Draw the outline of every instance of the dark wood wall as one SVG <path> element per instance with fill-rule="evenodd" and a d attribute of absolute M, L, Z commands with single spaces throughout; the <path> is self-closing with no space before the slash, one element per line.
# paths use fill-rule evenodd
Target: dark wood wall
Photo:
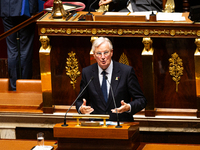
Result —
<path fill-rule="evenodd" d="M 152 38 L 153 42 L 154 54 L 154 60 L 153 62 L 155 79 L 154 83 L 155 93 L 155 108 L 196 108 L 195 78 L 194 61 L 194 53 L 196 46 L 194 43 L 194 39 L 180 39 L 156 38 Z M 58 105 L 63 104 L 71 104 L 78 94 L 81 76 L 77 78 L 76 88 L 74 91 L 70 82 L 70 78 L 66 74 L 66 58 L 69 58 L 68 53 L 72 51 L 76 53 L 76 57 L 79 63 L 79 70 L 82 71 L 82 68 L 90 65 L 90 56 L 89 54 L 91 47 L 90 37 L 51 37 L 52 53 L 51 51 L 52 81 L 52 85 L 54 103 Z M 142 58 L 141 53 L 144 47 L 142 43 L 142 38 L 118 37 L 112 37 L 110 38 L 113 43 L 114 48 L 114 52 L 113 59 L 118 62 L 122 53 L 125 53 L 128 58 L 129 64 L 133 67 L 135 71 L 142 89 L 144 84 L 143 81 Z M 184 69 L 181 78 L 180 82 L 178 86 L 178 92 L 176 92 L 176 83 L 172 79 L 172 77 L 169 73 L 169 60 L 172 56 L 171 55 L 176 52 L 182 60 Z"/>
<path fill-rule="evenodd" d="M 153 38 L 153 46 L 155 50 L 154 62 L 155 80 L 155 108 L 196 108 L 195 91 L 194 66 L 194 59 L 193 55 L 196 47 L 194 43 L 194 39 L 169 39 Z M 52 83 L 54 104 L 58 105 L 62 105 L 71 104 L 78 94 L 81 77 L 82 76 L 78 77 L 75 90 L 72 89 L 72 85 L 70 84 L 70 80 L 66 73 L 65 67 L 66 63 L 66 58 L 68 57 L 68 53 L 72 51 L 76 53 L 77 60 L 79 61 L 79 70 L 81 71 L 83 67 L 90 65 L 90 58 L 89 53 L 91 46 L 90 37 L 50 37 L 52 49 L 51 56 L 53 56 L 51 60 L 52 68 Z M 117 37 L 115 38 L 110 38 L 114 46 L 114 54 L 113 59 L 117 61 L 119 60 L 120 56 L 123 52 L 127 55 L 130 65 L 134 68 L 140 84 L 143 90 L 143 78 L 141 54 L 143 47 L 142 38 L 123 38 Z M 183 76 L 181 76 L 181 80 L 179 86 L 178 85 L 179 90 L 177 93 L 175 89 L 176 85 L 172 78 L 169 74 L 169 62 L 168 60 L 173 52 L 177 52 L 180 57 L 183 61 L 184 69 Z M 34 45 L 33 62 L 33 79 L 40 79 L 39 54 L 39 50 L 40 46 L 38 33 L 36 32 L 35 35 Z M 0 44 L 1 44 L 1 49 L 0 58 L 6 58 L 6 45 L 5 40 L 2 40 Z M 182 0 L 175 0 L 176 6 L 177 11 L 182 9 Z M 0 33 L 3 33 L 3 28 L 1 20 L 0 23 Z M 193 1 L 189 1 L 191 5 L 194 5 Z M 53 48 L 58 46 L 58 49 Z"/>

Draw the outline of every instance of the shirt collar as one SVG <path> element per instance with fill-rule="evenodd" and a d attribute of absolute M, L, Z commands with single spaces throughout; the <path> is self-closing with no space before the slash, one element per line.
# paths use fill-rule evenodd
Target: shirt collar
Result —
<path fill-rule="evenodd" d="M 113 61 L 111 59 L 111 62 L 107 69 L 105 69 L 105 70 L 107 74 L 111 74 L 112 73 L 113 65 Z M 98 64 L 98 68 L 99 74 L 101 74 L 103 70 Z"/>

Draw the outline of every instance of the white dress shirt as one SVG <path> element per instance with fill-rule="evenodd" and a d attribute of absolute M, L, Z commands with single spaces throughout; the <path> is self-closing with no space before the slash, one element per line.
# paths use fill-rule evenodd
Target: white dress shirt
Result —
<path fill-rule="evenodd" d="M 109 79 L 107 79 L 108 81 L 106 82 L 107 84 L 107 95 L 109 96 L 110 85 L 111 83 L 111 79 L 113 68 L 113 62 L 111 59 L 111 62 L 107 69 L 105 70 L 107 78 Z M 98 65 L 98 74 L 100 86 L 102 85 L 103 78 L 103 74 L 102 73 L 103 69 Z M 108 82 L 109 80 L 109 83 Z"/>

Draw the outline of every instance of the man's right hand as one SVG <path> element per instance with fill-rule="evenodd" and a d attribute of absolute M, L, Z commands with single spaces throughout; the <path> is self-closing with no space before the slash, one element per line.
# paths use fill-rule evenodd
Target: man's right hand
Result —
<path fill-rule="evenodd" d="M 80 108 L 80 112 L 83 114 L 89 114 L 94 111 L 93 107 L 92 109 L 91 106 L 86 106 L 86 101 L 87 100 L 83 99 L 83 103 Z"/>

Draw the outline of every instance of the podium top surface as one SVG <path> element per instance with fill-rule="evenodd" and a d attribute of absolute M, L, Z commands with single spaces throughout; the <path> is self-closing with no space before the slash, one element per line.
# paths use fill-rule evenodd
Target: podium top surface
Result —
<path fill-rule="evenodd" d="M 78 15 L 72 20 L 54 19 L 52 20 L 50 19 L 51 13 L 47 13 L 37 20 L 38 30 L 39 35 L 54 36 L 96 36 L 129 37 L 141 37 L 148 36 L 152 37 L 173 38 L 195 38 L 200 37 L 199 23 L 194 23 L 190 20 L 188 18 L 189 13 L 183 13 L 181 17 L 185 17 L 186 21 L 158 21 L 154 22 L 146 21 L 109 21 L 78 21 L 78 18 L 82 15 L 86 14 L 88 12 L 77 12 Z M 95 12 L 94 15 L 100 16 L 103 13 Z M 124 17 L 119 17 L 122 18 Z"/>
<path fill-rule="evenodd" d="M 93 16 L 93 21 L 87 21 L 85 20 L 79 21 L 79 17 L 82 15 L 85 15 L 89 12 L 81 11 L 79 13 L 78 11 L 75 17 L 71 17 L 66 19 L 59 18 L 51 19 L 51 13 L 48 13 L 44 14 L 41 18 L 36 21 L 41 22 L 76 22 L 82 23 L 85 22 L 89 23 L 90 22 L 107 22 L 112 23 L 110 22 L 117 23 L 136 23 L 140 22 L 145 23 L 155 23 L 154 21 L 152 22 L 147 19 L 140 19 L 144 17 L 143 15 L 138 15 L 134 16 L 134 14 L 132 15 L 117 15 L 117 12 L 116 15 L 103 15 L 103 13 L 101 12 L 92 12 Z M 186 23 L 192 24 L 193 22 L 188 17 L 189 13 L 187 12 L 183 13 L 182 12 L 182 17 L 186 19 L 184 20 L 177 21 L 169 20 L 157 20 L 156 23 Z M 138 18 L 140 20 L 138 20 L 134 18 Z M 114 21 L 113 18 L 116 18 Z M 121 19 L 124 18 L 124 20 Z M 132 19 L 132 20 L 130 19 L 131 17 Z M 100 16 L 100 20 L 99 18 Z"/>
<path fill-rule="evenodd" d="M 139 130 L 139 123 L 135 122 L 129 122 L 121 123 L 122 128 L 115 128 L 115 125 L 109 125 L 106 127 L 101 126 L 101 125 L 97 127 L 85 126 L 76 126 L 76 122 L 67 122 L 68 126 L 64 127 L 62 125 L 63 123 L 56 124 L 54 127 L 54 137 L 61 138 L 87 138 L 106 139 L 129 139 L 133 134 Z"/>

